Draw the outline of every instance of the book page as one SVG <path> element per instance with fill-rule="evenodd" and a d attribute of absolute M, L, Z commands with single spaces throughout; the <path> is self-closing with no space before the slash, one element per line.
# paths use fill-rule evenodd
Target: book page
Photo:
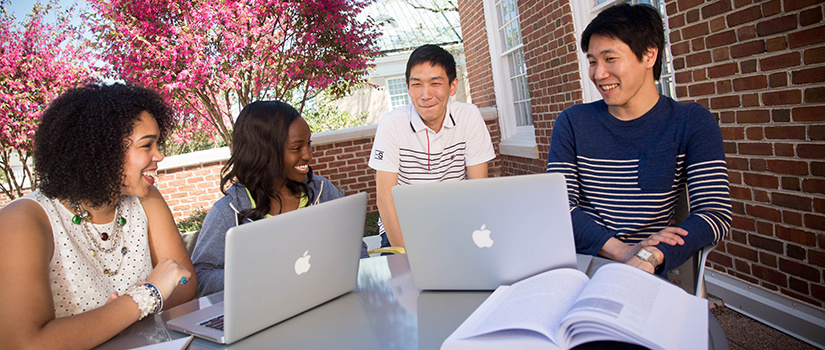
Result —
<path fill-rule="evenodd" d="M 680 288 L 658 277 L 633 267 L 623 264 L 608 264 L 599 269 L 574 303 L 564 320 L 559 337 L 575 337 L 578 332 L 590 333 L 588 338 L 593 339 L 593 330 L 598 328 L 607 340 L 611 339 L 635 343 L 652 348 L 674 349 L 679 348 L 707 348 L 707 322 L 708 314 L 707 301 L 686 293 Z M 570 346 L 578 345 L 583 339 L 571 341 Z"/>
<path fill-rule="evenodd" d="M 470 337 L 499 331 L 516 329 L 533 331 L 542 334 L 551 341 L 555 342 L 555 331 L 560 321 L 567 311 L 588 280 L 586 274 L 574 269 L 555 269 L 518 282 L 507 288 L 501 294 L 498 290 L 466 320 L 466 332 L 462 332 L 464 336 Z"/>

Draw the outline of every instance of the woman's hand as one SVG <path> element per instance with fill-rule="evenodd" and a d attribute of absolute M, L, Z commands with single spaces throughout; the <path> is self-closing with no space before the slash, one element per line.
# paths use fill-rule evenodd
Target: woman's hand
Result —
<path fill-rule="evenodd" d="M 117 291 L 110 293 L 108 300 L 104 303 L 107 304 L 115 300 L 119 297 L 119 295 Z"/>
<path fill-rule="evenodd" d="M 172 259 L 168 258 L 162 258 L 155 267 L 149 276 L 146 281 L 155 285 L 162 295 L 165 301 L 171 295 L 174 290 L 181 282 L 182 278 L 190 279 L 191 275 L 191 272 L 183 266 Z"/>

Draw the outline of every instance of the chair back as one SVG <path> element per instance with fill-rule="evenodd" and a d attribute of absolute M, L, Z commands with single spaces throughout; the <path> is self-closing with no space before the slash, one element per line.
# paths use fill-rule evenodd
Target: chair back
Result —
<path fill-rule="evenodd" d="M 701 250 L 697 252 L 689 259 L 676 269 L 669 271 L 668 276 L 669 281 L 676 283 L 686 291 L 699 297 L 707 298 L 707 292 L 705 286 L 704 278 L 705 264 L 708 255 L 716 246 L 716 242 L 706 246 Z M 685 185 L 678 199 L 674 210 L 673 221 L 677 227 L 686 220 L 690 214 L 690 208 L 688 192 Z"/>

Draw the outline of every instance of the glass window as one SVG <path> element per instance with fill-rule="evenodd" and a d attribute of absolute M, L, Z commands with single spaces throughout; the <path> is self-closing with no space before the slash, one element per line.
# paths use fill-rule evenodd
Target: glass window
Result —
<path fill-rule="evenodd" d="M 497 25 L 499 34 L 501 51 L 500 56 L 507 68 L 506 74 L 511 91 L 512 101 L 513 107 L 516 127 L 533 125 L 531 110 L 531 95 L 527 81 L 526 72 L 526 66 L 520 26 L 520 17 L 516 0 L 496 0 L 495 7 L 498 21 Z"/>
<path fill-rule="evenodd" d="M 401 106 L 409 105 L 410 101 L 406 84 L 406 80 L 404 76 L 399 78 L 387 79 L 388 92 L 390 99 L 390 105 L 391 109 Z"/>

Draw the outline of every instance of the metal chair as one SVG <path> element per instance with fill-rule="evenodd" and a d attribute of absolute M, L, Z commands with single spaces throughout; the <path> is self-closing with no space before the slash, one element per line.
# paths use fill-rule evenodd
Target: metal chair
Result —
<path fill-rule="evenodd" d="M 711 243 L 699 251 L 677 268 L 669 271 L 668 279 L 676 283 L 686 291 L 702 298 L 707 298 L 707 293 L 704 280 L 705 264 L 709 253 L 716 247 L 717 243 Z M 676 224 L 678 225 L 685 221 L 690 213 L 690 208 L 688 194 L 686 185 L 677 201 L 673 218 Z"/>

